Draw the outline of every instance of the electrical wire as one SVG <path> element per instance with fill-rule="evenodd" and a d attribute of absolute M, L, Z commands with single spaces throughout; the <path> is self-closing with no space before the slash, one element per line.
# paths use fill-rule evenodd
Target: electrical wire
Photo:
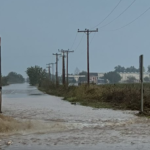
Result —
<path fill-rule="evenodd" d="M 92 29 L 99 26 L 101 24 L 110 16 L 119 5 L 120 4 L 122 0 L 119 0 L 119 2 L 117 4 L 112 10 L 102 21 L 92 28 Z"/>
<path fill-rule="evenodd" d="M 83 39 L 84 33 L 83 34 L 80 40 L 80 41 L 75 50 L 75 52 L 81 43 Z"/>
<path fill-rule="evenodd" d="M 72 48 L 73 47 L 77 37 L 78 34 L 77 31 L 73 42 L 70 48 L 71 50 Z"/>
<path fill-rule="evenodd" d="M 144 15 L 144 14 L 150 10 L 150 7 L 147 9 L 141 14 L 133 20 L 130 22 L 119 28 L 113 30 L 111 31 L 116 31 L 126 27 L 134 22 Z"/>
<path fill-rule="evenodd" d="M 131 4 L 127 7 L 123 10 L 125 11 L 123 11 L 115 18 L 106 24 L 100 27 L 101 28 L 105 27 L 113 22 L 126 12 L 135 2 L 137 0 L 133 0 Z"/>
<path fill-rule="evenodd" d="M 96 33 L 95 31 L 90 41 L 90 45 L 91 44 L 96 34 Z"/>

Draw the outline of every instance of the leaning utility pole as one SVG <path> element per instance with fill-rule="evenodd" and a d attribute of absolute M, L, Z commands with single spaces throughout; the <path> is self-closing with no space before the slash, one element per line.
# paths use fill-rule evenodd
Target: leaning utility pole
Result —
<path fill-rule="evenodd" d="M 62 54 L 54 53 L 56 54 L 52 54 L 56 56 L 56 87 L 58 84 L 58 56 Z"/>
<path fill-rule="evenodd" d="M 91 30 L 87 29 L 83 30 L 82 31 L 78 29 L 78 32 L 83 32 L 87 34 L 87 82 L 89 86 L 89 33 L 94 32 L 98 32 L 98 28 L 95 30 Z"/>
<path fill-rule="evenodd" d="M 50 68 L 51 68 L 50 64 L 46 64 L 49 66 L 47 66 L 48 70 L 49 78 L 51 81 L 51 77 Z"/>
<path fill-rule="evenodd" d="M 2 81 L 1 72 L 1 36 L 0 38 L 0 113 L 2 113 L 2 82 L 1 79 Z"/>

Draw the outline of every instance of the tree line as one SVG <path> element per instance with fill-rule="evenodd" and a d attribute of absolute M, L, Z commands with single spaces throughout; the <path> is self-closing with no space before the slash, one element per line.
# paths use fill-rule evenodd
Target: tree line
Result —
<path fill-rule="evenodd" d="M 27 68 L 26 72 L 29 78 L 29 84 L 32 85 L 38 85 L 40 86 L 43 81 L 49 81 L 47 80 L 51 81 L 50 80 L 49 74 L 45 71 L 47 70 L 42 68 L 43 67 L 36 66 L 32 66 Z M 119 83 L 117 82 L 121 81 L 121 77 L 119 73 L 124 72 L 124 73 L 139 72 L 139 69 L 135 68 L 134 66 L 128 67 L 126 68 L 119 65 L 115 67 L 114 66 L 114 71 L 112 71 L 105 73 L 103 77 L 100 78 L 103 79 L 105 83 Z M 79 72 L 79 75 L 83 75 L 86 77 L 79 77 L 79 81 L 77 82 L 82 83 L 86 83 L 87 79 L 87 72 L 85 71 L 81 71 L 83 72 Z M 128 76 L 126 82 L 131 83 L 135 82 L 138 80 L 133 76 Z M 144 80 L 146 82 L 150 82 L 150 78 L 149 77 L 145 77 Z M 75 79 L 72 77 L 73 78 L 69 79 L 71 82 L 72 83 L 76 83 Z M 58 77 L 60 82 L 61 78 L 61 77 Z M 148 66 L 150 72 L 150 65 L 149 67 Z"/>
<path fill-rule="evenodd" d="M 21 74 L 17 74 L 16 72 L 10 72 L 10 74 L 9 72 L 7 76 L 2 76 L 2 86 L 10 84 L 18 83 L 22 83 L 26 81 L 25 80 L 24 78 Z"/>
<path fill-rule="evenodd" d="M 111 83 L 118 83 L 121 79 L 121 77 L 119 73 L 139 73 L 139 68 L 135 68 L 134 66 L 128 67 L 126 68 L 119 65 L 115 67 L 114 66 L 114 71 L 109 72 L 104 74 L 104 76 L 102 78 L 109 81 Z M 131 83 L 135 82 L 138 80 L 133 76 L 128 76 L 126 81 L 124 82 Z M 150 82 L 150 78 L 148 77 L 144 77 L 144 81 L 146 82 Z M 150 66 L 149 64 L 147 71 L 148 72 L 150 72 Z M 143 66 L 143 72 L 145 72 L 145 68 Z"/>
<path fill-rule="evenodd" d="M 114 71 L 119 72 L 130 72 L 128 73 L 135 72 L 139 72 L 139 68 L 135 68 L 134 66 L 128 67 L 126 68 L 119 65 L 113 68 L 116 70 Z M 143 69 L 144 71 L 145 73 L 145 68 Z"/>
<path fill-rule="evenodd" d="M 28 67 L 26 71 L 27 74 L 29 78 L 29 84 L 32 85 L 40 85 L 43 80 L 48 79 L 48 74 L 46 73 L 46 69 L 41 68 L 43 67 L 35 66 L 34 67 L 32 66 L 30 67 Z"/>
<path fill-rule="evenodd" d="M 139 71 L 139 69 L 134 67 L 135 66 L 131 66 L 126 68 L 119 65 L 115 67 L 114 66 L 114 71 L 112 71 L 105 73 L 103 77 L 100 78 L 104 80 L 104 83 L 119 83 L 117 82 L 121 81 L 121 75 L 118 73 L 138 73 Z M 80 75 L 85 75 L 84 79 L 83 77 L 79 77 L 79 82 L 86 82 L 87 80 L 87 72 L 85 71 L 83 71 L 78 74 Z M 128 76 L 126 81 L 124 82 L 131 83 L 135 82 L 138 80 L 133 76 Z M 144 81 L 146 82 L 150 82 L 150 78 L 148 77 L 144 77 Z M 150 72 L 150 66 L 148 66 L 148 68 L 147 72 Z M 143 72 L 145 72 L 145 68 L 143 68 Z"/>
<path fill-rule="evenodd" d="M 136 68 L 133 66 L 125 68 L 125 67 L 119 65 L 114 68 L 116 72 L 130 72 L 128 73 L 135 72 L 139 72 L 139 68 Z M 150 64 L 147 68 L 147 71 L 144 66 L 143 68 L 143 72 L 149 72 L 150 74 Z"/>

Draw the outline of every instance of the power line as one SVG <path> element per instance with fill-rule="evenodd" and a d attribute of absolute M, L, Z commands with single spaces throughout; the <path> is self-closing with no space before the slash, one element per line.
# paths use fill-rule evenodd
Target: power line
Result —
<path fill-rule="evenodd" d="M 95 31 L 90 41 L 90 45 L 91 44 L 96 34 Z"/>
<path fill-rule="evenodd" d="M 76 48 L 75 47 L 75 52 L 81 43 L 83 39 L 84 33 L 83 34 Z"/>
<path fill-rule="evenodd" d="M 73 46 L 76 40 L 78 34 L 76 33 L 75 37 L 70 49 L 72 49 Z"/>
<path fill-rule="evenodd" d="M 137 20 L 141 17 L 147 12 L 150 10 L 150 7 L 147 9 L 141 14 L 133 20 L 130 22 L 119 28 L 112 30 L 113 31 L 119 30 L 126 27 L 127 26 L 131 24 Z"/>
<path fill-rule="evenodd" d="M 119 0 L 119 2 L 117 4 L 112 10 L 102 21 L 92 28 L 92 29 L 99 26 L 101 24 L 110 16 L 119 5 L 120 4 L 122 0 Z"/>
<path fill-rule="evenodd" d="M 115 18 L 106 24 L 100 27 L 101 28 L 105 27 L 113 22 L 126 12 L 135 2 L 137 0 L 133 0 L 131 4 L 127 7 L 123 10 L 125 11 L 123 11 Z"/>

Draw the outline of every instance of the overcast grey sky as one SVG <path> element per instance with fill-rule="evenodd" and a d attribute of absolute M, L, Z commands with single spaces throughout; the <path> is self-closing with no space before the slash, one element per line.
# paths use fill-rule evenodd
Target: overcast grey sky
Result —
<path fill-rule="evenodd" d="M 0 0 L 0 35 L 2 39 L 2 74 L 7 75 L 10 71 L 14 71 L 23 75 L 26 77 L 25 71 L 27 67 L 38 65 L 45 68 L 47 63 L 55 62 L 55 57 L 51 54 L 58 52 L 58 49 L 67 49 L 74 50 L 74 53 L 69 53 L 69 73 L 74 73 L 76 67 L 78 67 L 80 71 L 87 69 L 86 42 L 86 34 L 82 33 L 77 33 L 77 29 L 84 30 L 85 28 L 94 29 L 99 28 L 98 33 L 90 33 L 90 72 L 107 72 L 113 70 L 115 66 L 120 65 L 126 67 L 132 66 L 138 67 L 139 63 L 138 61 L 140 53 L 144 55 L 144 66 L 147 68 L 150 63 L 150 12 L 149 8 L 150 6 L 150 0 L 75 0 Z M 61 74 L 61 57 L 59 63 L 59 74 Z M 141 14 L 148 9 L 148 10 L 144 15 Z M 136 19 L 139 15 L 142 15 L 140 18 Z M 128 25 L 126 25 L 132 21 L 135 21 Z M 108 24 L 104 28 L 104 24 Z M 124 28 L 119 29 L 120 27 Z"/>

